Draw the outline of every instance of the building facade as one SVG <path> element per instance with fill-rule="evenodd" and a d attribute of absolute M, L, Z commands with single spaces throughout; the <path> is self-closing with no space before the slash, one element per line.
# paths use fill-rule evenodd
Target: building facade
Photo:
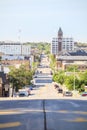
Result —
<path fill-rule="evenodd" d="M 55 55 L 59 54 L 63 51 L 73 51 L 74 49 L 74 43 L 73 38 L 65 38 L 63 37 L 63 33 L 61 28 L 59 28 L 58 34 L 57 38 L 53 38 L 52 40 L 51 47 L 51 54 L 55 54 Z"/>
<path fill-rule="evenodd" d="M 60 70 L 60 69 L 65 70 L 70 66 L 73 65 L 73 66 L 76 65 L 77 66 L 79 71 L 83 71 L 87 70 L 87 56 L 74 56 L 68 55 L 70 56 L 66 55 L 68 56 L 60 56 L 56 57 L 57 61 L 57 69 Z"/>
<path fill-rule="evenodd" d="M 58 54 L 58 38 L 54 38 L 52 39 L 51 48 L 51 54 L 56 54 L 54 55 Z"/>
<path fill-rule="evenodd" d="M 9 95 L 9 82 L 8 82 L 6 74 L 2 71 L 0 71 L 0 97 L 8 97 Z"/>
<path fill-rule="evenodd" d="M 28 45 L 23 44 L 19 43 L 10 43 L 0 42 L 0 53 L 3 53 L 5 55 L 24 55 L 26 56 L 30 55 L 31 51 L 31 47 Z"/>

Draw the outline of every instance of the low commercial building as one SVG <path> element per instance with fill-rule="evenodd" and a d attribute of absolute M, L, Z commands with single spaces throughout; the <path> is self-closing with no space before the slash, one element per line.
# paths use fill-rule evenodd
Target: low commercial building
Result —
<path fill-rule="evenodd" d="M 57 69 L 59 69 L 66 70 L 68 66 L 73 65 L 75 65 L 79 67 L 77 68 L 81 71 L 83 71 L 87 70 L 87 56 L 71 56 L 67 55 L 69 56 L 60 56 L 56 57 L 57 61 Z"/>
<path fill-rule="evenodd" d="M 26 45 L 21 43 L 16 43 L 12 42 L 14 43 L 10 42 L 0 42 L 0 53 L 3 53 L 5 55 L 20 55 L 29 56 L 31 53 L 31 46 L 30 45 Z"/>

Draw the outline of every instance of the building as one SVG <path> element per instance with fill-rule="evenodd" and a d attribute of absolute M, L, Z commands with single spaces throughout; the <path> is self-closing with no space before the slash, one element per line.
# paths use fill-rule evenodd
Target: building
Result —
<path fill-rule="evenodd" d="M 73 38 L 67 38 L 69 37 L 65 38 L 63 37 L 63 33 L 61 28 L 59 28 L 58 32 L 58 36 L 57 37 L 52 39 L 51 48 L 51 54 L 53 54 L 57 55 L 64 51 L 73 51 L 74 49 L 74 43 Z"/>
<path fill-rule="evenodd" d="M 62 43 L 63 39 L 63 33 L 61 29 L 62 28 L 59 28 L 58 35 L 58 52 L 61 52 L 62 51 L 63 41 Z"/>
<path fill-rule="evenodd" d="M 51 54 L 56 54 L 54 55 L 58 54 L 59 50 L 58 52 L 58 38 L 54 38 L 52 39 L 51 48 Z"/>
<path fill-rule="evenodd" d="M 65 70 L 71 65 L 76 65 L 78 68 L 78 70 L 83 71 L 87 70 L 87 52 L 82 50 L 76 50 L 78 51 L 68 52 L 64 54 L 64 53 L 59 56 L 56 56 L 57 62 L 57 69 L 60 69 Z"/>
<path fill-rule="evenodd" d="M 31 49 L 30 45 L 27 45 L 19 43 L 11 43 L 13 42 L 9 43 L 11 42 L 8 43 L 4 42 L 0 42 L 0 53 L 3 53 L 5 55 L 20 55 L 29 56 L 31 53 Z"/>
<path fill-rule="evenodd" d="M 9 95 L 9 85 L 6 74 L 2 71 L 0 71 L 0 97 L 8 97 Z"/>

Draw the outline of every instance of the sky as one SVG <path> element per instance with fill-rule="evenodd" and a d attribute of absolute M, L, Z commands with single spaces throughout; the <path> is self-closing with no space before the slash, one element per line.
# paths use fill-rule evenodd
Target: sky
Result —
<path fill-rule="evenodd" d="M 74 41 L 81 42 L 87 42 L 87 0 L 0 0 L 0 41 L 11 41 L 30 42 L 51 42 L 53 37 L 57 37 L 57 33 L 60 26 L 61 27 L 63 32 L 63 36 L 66 37 L 73 37 Z"/>

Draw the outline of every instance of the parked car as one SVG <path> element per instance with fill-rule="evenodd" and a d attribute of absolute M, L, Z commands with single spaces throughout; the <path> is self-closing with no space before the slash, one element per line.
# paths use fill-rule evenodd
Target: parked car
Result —
<path fill-rule="evenodd" d="M 83 92 L 82 91 L 81 96 L 87 96 L 87 92 Z"/>
<path fill-rule="evenodd" d="M 37 78 L 36 74 L 35 76 L 34 74 L 33 78 Z"/>
<path fill-rule="evenodd" d="M 70 91 L 65 91 L 63 94 L 63 96 L 73 96 L 72 92 Z"/>
<path fill-rule="evenodd" d="M 58 88 L 58 93 L 63 93 L 63 89 L 62 88 Z"/>
<path fill-rule="evenodd" d="M 29 95 L 27 91 L 20 91 L 18 95 L 20 97 L 28 97 Z"/>
<path fill-rule="evenodd" d="M 54 85 L 55 89 L 60 87 L 59 86 L 59 85 L 56 84 Z"/>
<path fill-rule="evenodd" d="M 50 74 L 53 75 L 52 71 L 50 71 Z"/>
<path fill-rule="evenodd" d="M 33 89 L 35 87 L 37 86 L 34 84 L 32 84 Z"/>
<path fill-rule="evenodd" d="M 29 89 L 32 90 L 33 90 L 33 86 L 30 86 Z"/>

